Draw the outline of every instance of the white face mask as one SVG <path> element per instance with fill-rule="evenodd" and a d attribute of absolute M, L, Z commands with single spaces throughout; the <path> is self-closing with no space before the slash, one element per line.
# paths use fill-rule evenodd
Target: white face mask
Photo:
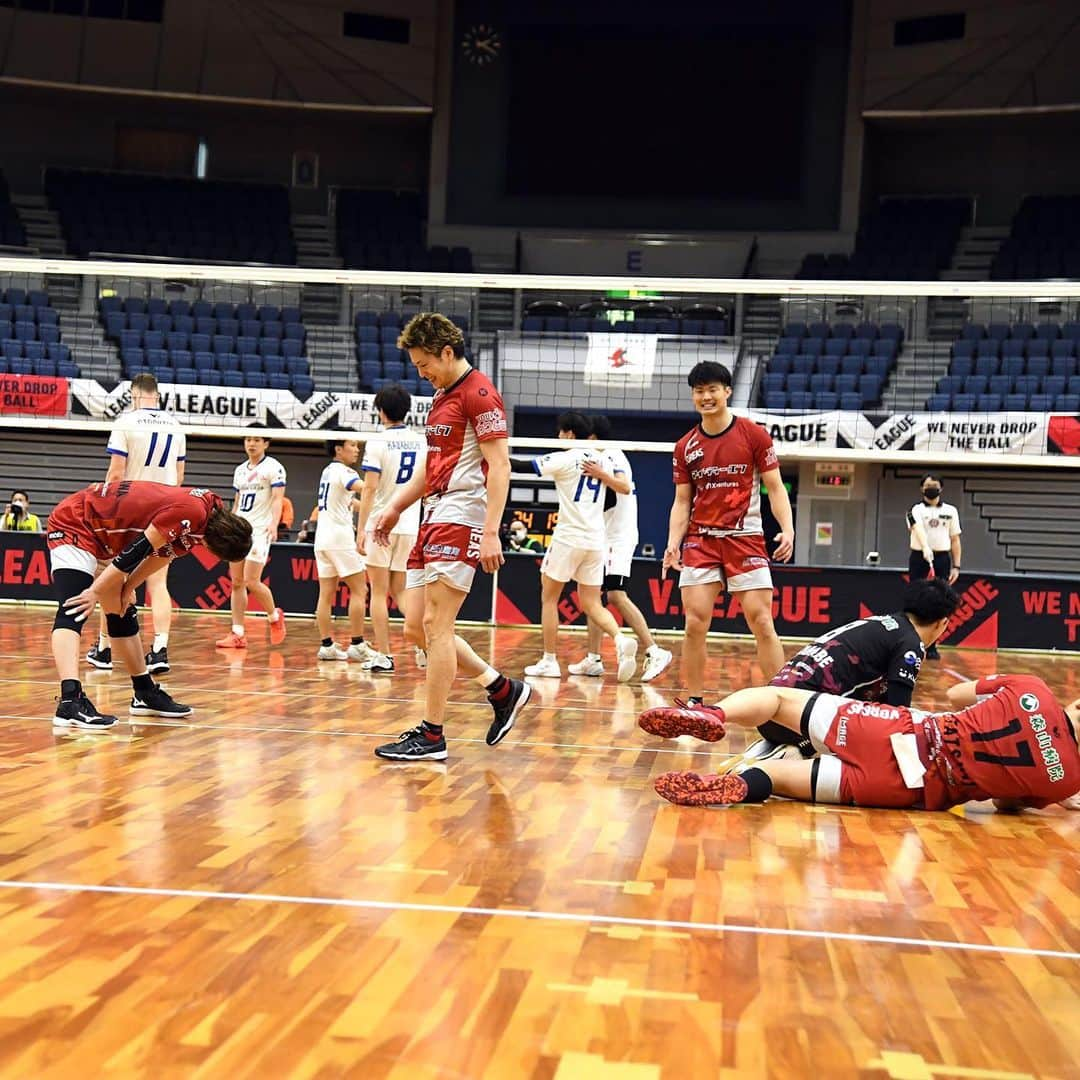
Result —
<path fill-rule="evenodd" d="M 518 542 L 522 542 L 526 539 L 527 533 L 523 531 L 512 531 L 511 534 L 512 539 Z"/>

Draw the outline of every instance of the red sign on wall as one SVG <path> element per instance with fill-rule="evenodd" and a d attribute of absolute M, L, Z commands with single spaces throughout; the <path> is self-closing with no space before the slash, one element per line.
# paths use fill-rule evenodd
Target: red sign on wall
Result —
<path fill-rule="evenodd" d="M 1 375 L 0 380 L 0 414 L 21 414 L 66 417 L 68 412 L 69 387 L 68 379 L 27 375 Z"/>

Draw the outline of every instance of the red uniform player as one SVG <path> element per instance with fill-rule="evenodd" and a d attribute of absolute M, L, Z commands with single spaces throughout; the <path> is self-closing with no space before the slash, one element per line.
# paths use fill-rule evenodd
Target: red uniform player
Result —
<path fill-rule="evenodd" d="M 668 773 L 656 780 L 657 791 L 670 801 L 689 805 L 758 802 L 773 794 L 811 801 L 875 807 L 940 810 L 972 800 L 994 799 L 1001 808 L 1041 808 L 1065 801 L 1080 791 L 1080 760 L 1075 725 L 1080 719 L 1080 698 L 1063 708 L 1043 680 L 1029 675 L 996 675 L 950 688 L 951 712 L 935 713 L 796 689 L 768 687 L 739 690 L 716 706 L 687 712 L 687 732 L 714 740 L 721 737 L 726 723 L 753 727 L 769 719 L 809 738 L 820 756 L 813 761 L 776 759 L 758 763 L 740 772 L 708 777 L 692 773 Z M 643 727 L 651 724 L 650 711 L 641 716 Z"/>
<path fill-rule="evenodd" d="M 251 545 L 251 525 L 224 508 L 221 499 L 210 490 L 139 481 L 97 483 L 62 500 L 48 518 L 47 536 L 54 587 L 59 604 L 52 634 L 52 649 L 61 683 L 61 699 L 54 717 L 55 725 L 103 731 L 118 722 L 116 717 L 99 713 L 85 694 L 78 679 L 79 640 L 84 621 L 100 600 L 105 613 L 110 639 L 131 675 L 133 687 L 132 715 L 189 716 L 191 708 L 174 701 L 148 674 L 133 600 L 136 588 L 151 575 L 202 543 L 226 562 L 245 559 Z M 99 565 L 112 559 L 99 575 Z"/>

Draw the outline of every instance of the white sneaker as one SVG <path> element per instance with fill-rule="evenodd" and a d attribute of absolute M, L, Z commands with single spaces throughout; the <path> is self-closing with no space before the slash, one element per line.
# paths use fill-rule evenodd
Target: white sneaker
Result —
<path fill-rule="evenodd" d="M 370 647 L 366 641 L 358 645 L 350 644 L 347 651 L 347 660 L 354 661 L 364 662 L 373 660 L 378 654 L 375 650 Z"/>
<path fill-rule="evenodd" d="M 562 673 L 561 668 L 557 660 L 544 657 L 535 664 L 528 666 L 524 669 L 524 675 L 534 677 L 543 677 L 562 678 Z"/>
<path fill-rule="evenodd" d="M 350 658 L 347 652 L 334 642 L 329 646 L 320 646 L 317 655 L 317 659 L 322 660 L 346 661 Z"/>
<path fill-rule="evenodd" d="M 652 651 L 646 653 L 645 662 L 641 677 L 643 684 L 656 679 L 671 663 L 673 658 L 672 652 L 655 646 Z"/>
<path fill-rule="evenodd" d="M 426 651 L 419 647 L 414 647 L 414 655 L 417 668 L 422 670 L 427 668 L 427 656 Z"/>
<path fill-rule="evenodd" d="M 596 677 L 601 677 L 604 673 L 604 667 L 602 661 L 587 656 L 579 662 L 568 665 L 568 672 L 573 675 L 582 675 Z"/>
<path fill-rule="evenodd" d="M 617 676 L 618 682 L 623 683 L 629 681 L 634 675 L 636 668 L 636 659 L 638 644 L 636 638 L 621 634 L 616 639 L 616 652 L 618 661 Z"/>
<path fill-rule="evenodd" d="M 395 670 L 394 662 L 392 658 L 381 653 L 377 653 L 372 659 L 365 661 L 361 664 L 361 669 L 377 673 L 381 673 L 392 674 Z"/>

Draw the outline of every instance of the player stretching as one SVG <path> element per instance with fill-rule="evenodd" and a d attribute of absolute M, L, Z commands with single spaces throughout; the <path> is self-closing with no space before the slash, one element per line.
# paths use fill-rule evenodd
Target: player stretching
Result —
<path fill-rule="evenodd" d="M 393 674 L 395 667 L 389 643 L 388 593 L 392 594 L 400 611 L 404 614 L 405 580 L 408 558 L 419 531 L 420 503 L 415 503 L 403 512 L 391 533 L 391 542 L 388 547 L 375 543 L 367 532 L 369 520 L 387 506 L 394 494 L 416 474 L 425 472 L 427 445 L 425 435 L 407 428 L 404 422 L 411 406 L 411 396 L 401 385 L 391 384 L 380 389 L 373 400 L 384 430 L 367 438 L 361 467 L 364 477 L 357 522 L 358 548 L 366 560 L 371 622 L 377 653 L 361 667 L 374 673 Z"/>
<path fill-rule="evenodd" d="M 116 483 L 123 480 L 152 482 L 176 486 L 183 485 L 186 460 L 186 436 L 175 416 L 161 409 L 157 380 L 152 374 L 144 373 L 133 377 L 131 384 L 132 410 L 118 418 L 108 441 L 107 451 L 110 457 L 105 483 Z M 170 669 L 167 649 L 172 615 L 172 601 L 167 588 L 167 562 L 146 580 L 146 599 L 150 606 L 155 634 L 151 648 L 145 658 L 150 673 L 167 673 Z M 98 643 L 87 652 L 86 660 L 100 670 L 112 670 L 112 657 L 103 614 Z"/>
<path fill-rule="evenodd" d="M 327 453 L 332 459 L 321 475 L 317 498 L 318 521 L 314 543 L 314 549 L 319 585 L 316 620 L 321 642 L 316 659 L 365 662 L 376 654 L 364 641 L 363 628 L 366 594 L 363 557 L 360 553 L 353 517 L 354 500 L 358 500 L 359 477 L 354 467 L 359 457 L 359 440 L 339 438 L 326 442 Z M 350 594 L 348 612 L 351 636 L 350 646 L 343 649 L 333 641 L 333 603 L 341 581 L 347 586 Z"/>
<path fill-rule="evenodd" d="M 773 794 L 805 801 L 887 808 L 939 810 L 971 800 L 994 799 L 1000 809 L 1040 808 L 1067 801 L 1080 790 L 1080 761 L 1074 725 L 1080 720 L 1080 698 L 1063 710 L 1043 680 L 1027 675 L 995 675 L 950 687 L 949 700 L 954 711 L 934 714 L 903 707 L 861 702 L 808 690 L 767 687 L 739 690 L 713 709 L 717 723 L 754 727 L 770 721 L 809 739 L 821 756 L 812 761 L 767 760 L 738 773 L 709 776 L 688 772 L 663 774 L 654 782 L 658 794 L 672 802 L 696 806 L 763 801 Z"/>
<path fill-rule="evenodd" d="M 268 614 L 271 644 L 281 644 L 286 638 L 285 616 L 282 610 L 276 606 L 271 589 L 260 580 L 281 518 L 286 482 L 286 469 L 274 458 L 267 455 L 270 439 L 257 436 L 246 436 L 243 442 L 248 461 L 236 467 L 233 480 L 234 498 L 232 510 L 252 524 L 252 547 L 245 560 L 230 564 L 232 628 L 230 634 L 216 642 L 217 648 L 240 649 L 247 647 L 244 619 L 249 594 L 253 594 Z"/>
<path fill-rule="evenodd" d="M 637 641 L 621 633 L 614 618 L 601 601 L 607 547 L 604 514 L 606 488 L 598 475 L 587 474 L 589 464 L 599 465 L 599 472 L 626 491 L 630 485 L 623 477 L 613 477 L 614 463 L 596 447 L 580 446 L 534 458 L 512 458 L 512 465 L 522 471 L 532 470 L 554 480 L 558 497 L 558 520 L 541 565 L 542 626 L 544 654 L 538 662 L 523 669 L 526 676 L 561 678 L 562 672 L 556 653 L 559 621 L 558 606 L 565 584 L 576 580 L 580 605 L 591 623 L 614 640 L 616 653 L 618 682 L 628 681 L 634 673 Z M 581 412 L 569 411 L 558 416 L 557 431 L 559 440 L 587 440 L 592 432 L 590 422 Z"/>
<path fill-rule="evenodd" d="M 221 498 L 204 488 L 181 488 L 149 482 L 123 482 L 95 484 L 62 500 L 49 516 L 47 535 L 54 588 L 59 604 L 52 631 L 52 650 L 61 684 L 61 698 L 53 720 L 57 726 L 104 730 L 118 722 L 116 716 L 101 714 L 85 694 L 77 677 L 81 626 L 100 600 L 112 644 L 131 675 L 133 691 L 130 713 L 178 718 L 190 715 L 192 708 L 174 701 L 152 678 L 144 661 L 134 600 L 135 588 L 201 543 L 215 555 L 230 562 L 243 560 L 251 545 L 251 524 L 224 509 Z M 113 560 L 94 580 L 99 561 Z"/>
<path fill-rule="evenodd" d="M 701 421 L 676 444 L 673 461 L 675 497 L 670 514 L 668 540 L 663 559 L 663 572 L 672 567 L 680 570 L 680 588 L 685 615 L 684 666 L 691 704 L 702 701 L 707 637 L 716 600 L 722 589 L 738 594 L 743 613 L 756 641 L 758 662 L 767 681 L 784 665 L 784 655 L 772 618 L 773 588 L 762 525 L 759 490 L 764 482 L 774 516 L 780 525 L 773 558 L 784 563 L 792 558 L 794 538 L 791 508 L 771 439 L 760 426 L 732 414 L 728 405 L 732 390 L 731 374 L 724 364 L 702 361 L 691 370 L 687 379 Z"/>
<path fill-rule="evenodd" d="M 499 528 L 509 488 L 510 467 L 507 446 L 507 421 L 502 399 L 491 381 L 467 362 L 462 331 L 444 315 L 423 312 L 410 319 L 397 341 L 418 371 L 437 391 L 426 425 L 428 451 L 425 474 L 417 473 L 370 523 L 375 542 L 388 545 L 402 513 L 423 496 L 425 501 L 419 536 L 409 560 L 407 576 L 406 637 L 427 650 L 425 720 L 395 741 L 374 750 L 379 757 L 398 760 L 445 759 L 447 752 L 443 729 L 448 695 L 458 669 L 485 688 L 494 714 L 485 741 L 494 746 L 508 734 L 532 690 L 525 682 L 505 677 L 478 657 L 466 641 L 455 633 L 455 621 L 479 565 L 490 574 L 503 563 Z"/>
<path fill-rule="evenodd" d="M 603 454 L 613 463 L 612 473 L 606 472 L 602 461 L 590 461 L 583 466 L 584 475 L 598 479 L 612 490 L 614 497 L 613 505 L 610 496 L 606 497 L 604 517 L 607 547 L 603 586 L 607 601 L 615 607 L 645 649 L 645 662 L 641 677 L 641 682 L 652 682 L 671 664 L 673 654 L 656 643 L 641 611 L 628 595 L 627 588 L 632 572 L 633 558 L 638 542 L 637 499 L 630 462 L 622 450 L 611 443 L 612 429 L 609 419 L 603 415 L 593 415 L 591 419 L 592 433 L 590 438 L 608 442 Z M 600 655 L 601 629 L 590 620 L 588 630 L 588 655 L 582 660 L 567 667 L 571 674 L 602 676 L 604 671 Z"/>

